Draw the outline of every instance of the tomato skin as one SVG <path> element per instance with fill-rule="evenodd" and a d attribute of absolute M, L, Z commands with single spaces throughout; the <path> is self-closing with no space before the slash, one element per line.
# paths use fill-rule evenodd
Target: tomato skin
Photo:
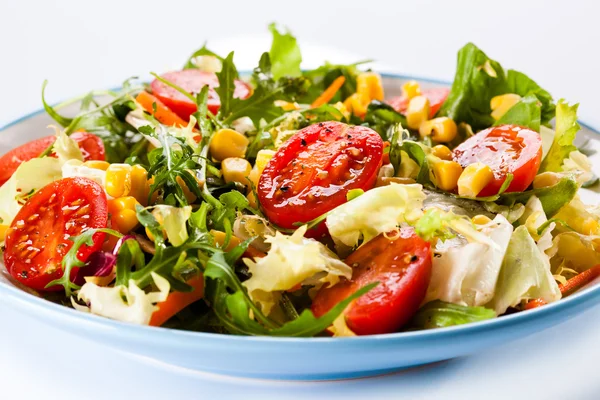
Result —
<path fill-rule="evenodd" d="M 497 194 L 509 173 L 513 174 L 513 179 L 506 192 L 521 192 L 527 189 L 534 179 L 539 169 L 542 158 L 542 145 L 541 136 L 533 130 L 513 125 L 503 125 L 492 127 L 479 132 L 460 144 L 453 152 L 453 159 L 464 167 L 476 162 L 481 162 L 489 166 L 494 174 L 493 180 L 477 196 L 491 196 Z"/>
<path fill-rule="evenodd" d="M 360 247 L 344 261 L 353 268 L 353 275 L 351 280 L 344 279 L 334 286 L 321 288 L 313 301 L 312 310 L 315 316 L 319 317 L 323 315 L 339 302 L 346 298 L 359 289 L 373 282 L 380 282 L 377 286 L 350 304 L 344 313 L 347 326 L 358 335 L 365 335 L 397 332 L 417 311 L 426 294 L 431 275 L 432 263 L 430 244 L 417 236 L 412 228 L 403 228 L 397 233 L 381 234 Z"/>
<path fill-rule="evenodd" d="M 433 118 L 439 110 L 444 102 L 448 96 L 450 89 L 448 88 L 436 88 L 432 89 L 422 89 L 421 93 L 429 99 L 430 103 L 430 118 Z M 399 96 L 393 98 L 388 101 L 388 104 L 394 108 L 398 113 L 404 114 L 408 106 L 409 99 L 403 96 Z"/>
<path fill-rule="evenodd" d="M 22 163 L 37 157 L 45 151 L 55 140 L 56 136 L 49 136 L 31 141 L 23 145 L 11 150 L 0 158 L 0 186 L 5 183 Z M 79 131 L 73 133 L 70 137 L 78 143 L 85 161 L 90 160 L 105 160 L 105 149 L 102 140 L 97 136 L 87 132 Z"/>
<path fill-rule="evenodd" d="M 106 228 L 108 216 L 106 195 L 102 187 L 97 183 L 87 178 L 77 177 L 75 178 L 65 178 L 51 183 L 32 195 L 15 217 L 7 234 L 5 245 L 4 262 L 9 273 L 23 284 L 38 291 L 59 290 L 60 286 L 45 288 L 48 283 L 61 277 L 63 271 L 61 263 L 64 256 L 74 244 L 67 238 L 78 235 L 88 228 Z M 84 245 L 79 249 L 78 258 L 85 262 L 90 254 L 100 249 L 105 237 L 104 233 L 98 232 L 93 237 L 94 244 L 90 246 Z M 73 268 L 71 275 L 72 280 L 77 273 L 78 268 Z"/>
<path fill-rule="evenodd" d="M 257 191 L 261 206 L 269 219 L 276 224 L 285 228 L 294 228 L 296 222 L 307 222 L 319 216 L 345 202 L 347 192 L 352 189 L 368 190 L 374 186 L 383 156 L 383 142 L 378 133 L 364 126 L 350 126 L 340 122 L 324 122 L 311 125 L 295 133 L 277 152 L 266 166 L 259 180 Z"/>
<path fill-rule="evenodd" d="M 169 72 L 162 75 L 161 77 L 179 86 L 195 96 L 204 86 L 209 85 L 208 102 L 208 108 L 213 114 L 217 114 L 220 107 L 220 100 L 218 95 L 214 89 L 220 85 L 216 74 L 195 69 L 185 69 L 187 70 Z M 151 84 L 152 93 L 171 110 L 184 120 L 189 121 L 190 116 L 197 111 L 196 104 L 181 93 L 175 89 L 156 79 Z M 251 95 L 251 89 L 248 84 L 240 80 L 235 80 L 234 98 L 245 99 Z"/>

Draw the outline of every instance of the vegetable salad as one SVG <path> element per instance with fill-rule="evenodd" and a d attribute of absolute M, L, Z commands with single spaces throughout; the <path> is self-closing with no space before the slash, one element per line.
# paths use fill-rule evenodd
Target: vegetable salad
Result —
<path fill-rule="evenodd" d="M 600 272 L 599 208 L 582 203 L 577 191 L 597 183 L 584 147 L 576 148 L 577 106 L 554 98 L 524 73 L 505 69 L 471 42 L 459 50 L 456 74 L 451 88 L 430 88 L 415 81 L 402 82 L 402 96 L 387 97 L 381 76 L 364 62 L 347 65 L 327 63 L 313 70 L 301 70 L 301 52 L 294 35 L 271 24 L 273 42 L 250 75 L 241 75 L 234 64 L 234 53 L 217 55 L 205 46 L 193 53 L 180 70 L 157 74 L 149 84 L 129 78 L 118 91 L 97 91 L 52 107 L 42 97 L 44 108 L 56 123 L 53 134 L 17 147 L 0 158 L 0 230 L 7 276 L 35 294 L 84 312 L 131 323 L 207 332 L 270 336 L 363 335 L 445 327 L 490 319 L 556 302 L 593 281 Z M 61 109 L 74 102 L 82 105 L 78 114 L 67 117 Z"/>

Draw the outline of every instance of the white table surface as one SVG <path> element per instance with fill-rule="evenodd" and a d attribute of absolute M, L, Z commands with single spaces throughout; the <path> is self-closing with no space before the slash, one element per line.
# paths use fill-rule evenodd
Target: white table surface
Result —
<path fill-rule="evenodd" d="M 115 86 L 126 77 L 177 68 L 206 38 L 216 50 L 236 49 L 236 61 L 240 67 L 252 67 L 262 50 L 268 49 L 269 41 L 265 26 L 272 20 L 288 25 L 300 39 L 308 67 L 325 58 L 332 61 L 349 62 L 361 58 L 376 58 L 385 69 L 428 77 L 452 79 L 457 48 L 471 40 L 504 65 L 527 73 L 557 97 L 579 102 L 581 119 L 600 128 L 598 63 L 600 35 L 596 25 L 599 8 L 593 1 L 514 1 L 492 2 L 470 1 L 421 2 L 349 1 L 339 4 L 308 0 L 302 2 L 266 1 L 191 2 L 123 1 L 0 1 L 0 126 L 40 107 L 40 90 L 43 79 L 49 79 L 48 98 L 52 101 L 68 98 L 89 89 Z M 563 324 L 530 337 L 463 358 L 376 378 L 334 382 L 308 383 L 279 382 L 239 379 L 192 372 L 119 353 L 16 314 L 9 308 L 0 308 L 0 399 L 213 399 L 294 399 L 298 398 L 327 399 L 403 398 L 412 399 L 600 399 L 600 385 L 596 368 L 599 358 L 600 306 Z"/>

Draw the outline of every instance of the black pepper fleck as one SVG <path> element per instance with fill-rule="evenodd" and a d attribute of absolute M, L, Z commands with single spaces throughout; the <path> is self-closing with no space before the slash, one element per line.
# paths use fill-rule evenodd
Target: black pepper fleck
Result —
<path fill-rule="evenodd" d="M 414 255 L 410 258 L 410 262 L 414 262 L 418 260 L 418 256 Z"/>
<path fill-rule="evenodd" d="M 307 144 L 306 140 L 305 139 L 301 139 L 301 144 L 302 146 L 306 146 Z"/>
<path fill-rule="evenodd" d="M 284 192 L 285 192 L 289 190 L 291 188 L 288 186 L 283 186 L 279 189 Z"/>

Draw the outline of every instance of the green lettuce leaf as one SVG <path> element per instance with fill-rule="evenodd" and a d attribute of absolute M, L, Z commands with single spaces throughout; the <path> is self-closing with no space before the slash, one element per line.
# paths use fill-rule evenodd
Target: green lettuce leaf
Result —
<path fill-rule="evenodd" d="M 272 65 L 273 78 L 276 80 L 284 76 L 291 76 L 293 77 L 300 76 L 302 73 L 300 66 L 302 59 L 301 53 L 295 37 L 289 32 L 283 33 L 279 32 L 275 24 L 273 23 L 268 26 L 273 36 L 272 44 L 269 53 Z"/>
<path fill-rule="evenodd" d="M 496 314 L 493 310 L 483 307 L 473 307 L 458 305 L 437 300 L 428 303 L 421 307 L 411 321 L 409 325 L 409 329 L 430 329 L 446 327 L 476 322 L 485 320 L 495 318 Z"/>
<path fill-rule="evenodd" d="M 523 301 L 540 297 L 549 303 L 561 299 L 561 294 L 557 284 L 550 270 L 550 263 L 547 256 L 540 250 L 529 233 L 526 226 L 520 226 L 513 232 L 500 271 L 494 297 L 489 304 L 499 315 L 505 313 L 508 308 L 517 306 Z"/>
<path fill-rule="evenodd" d="M 541 106 L 542 104 L 534 94 L 528 94 L 512 107 L 498 120 L 493 124 L 496 126 L 507 124 L 513 124 L 529 128 L 538 132 L 540 131 L 541 121 Z"/>
<path fill-rule="evenodd" d="M 562 99 L 557 103 L 556 110 L 556 128 L 554 138 L 551 146 L 539 169 L 539 173 L 550 171 L 551 172 L 557 172 L 562 171 L 562 166 L 564 159 L 568 158 L 570 153 L 577 150 L 576 146 L 573 143 L 577 133 L 580 129 L 577 119 L 577 114 L 578 104 L 570 106 Z"/>
<path fill-rule="evenodd" d="M 513 70 L 508 70 L 506 78 L 507 88 L 507 93 L 514 93 L 524 97 L 531 94 L 535 96 L 541 103 L 541 122 L 545 125 L 555 117 L 555 106 L 552 97 L 549 92 L 543 89 L 535 82 L 523 73 Z"/>

